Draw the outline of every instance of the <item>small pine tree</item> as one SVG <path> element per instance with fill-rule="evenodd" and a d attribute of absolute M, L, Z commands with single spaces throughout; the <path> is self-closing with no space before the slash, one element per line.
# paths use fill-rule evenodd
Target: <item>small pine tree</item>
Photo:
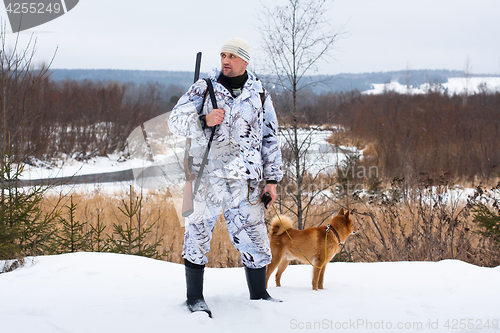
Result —
<path fill-rule="evenodd" d="M 87 244 L 88 233 L 85 232 L 84 229 L 85 224 L 75 219 L 75 215 L 77 204 L 74 204 L 72 197 L 71 197 L 69 206 L 65 206 L 68 210 L 69 220 L 60 216 L 59 221 L 61 228 L 58 233 L 56 242 L 58 246 L 59 253 L 71 253 L 83 250 L 86 250 Z"/>
<path fill-rule="evenodd" d="M 41 203 L 47 188 L 40 186 L 25 188 L 19 187 L 19 180 L 23 171 L 23 164 L 14 165 L 12 157 L 9 150 L 1 156 L 0 167 L 0 259 L 11 259 L 28 256 L 34 256 L 50 252 L 51 246 L 55 231 L 54 223 L 59 213 L 58 210 L 44 215 L 41 210 Z"/>
<path fill-rule="evenodd" d="M 500 248 L 500 215 L 489 209 L 486 205 L 482 203 L 477 203 L 473 210 L 474 214 L 474 219 L 484 230 L 480 232 L 483 235 L 492 239 L 497 247 Z M 498 205 L 498 201 L 495 201 L 497 210 L 500 210 L 500 208 Z"/>
<path fill-rule="evenodd" d="M 122 225 L 113 224 L 113 236 L 108 236 L 108 242 L 111 252 L 142 256 L 153 258 L 160 258 L 165 254 L 161 254 L 157 251 L 157 247 L 161 245 L 162 238 L 151 245 L 145 243 L 144 240 L 152 230 L 154 223 L 150 226 L 145 228 L 141 228 L 141 223 L 140 214 L 142 206 L 142 198 L 134 197 L 132 186 L 130 186 L 129 198 L 128 202 L 122 199 L 123 207 L 119 207 L 119 210 L 129 219 L 124 228 Z M 134 219 L 136 219 L 138 227 L 135 226 Z"/>
<path fill-rule="evenodd" d="M 105 237 L 105 225 L 102 224 L 100 220 L 100 216 L 98 213 L 97 218 L 97 223 L 95 227 L 91 224 L 90 225 L 91 230 L 89 232 L 89 239 L 90 243 L 89 246 L 91 251 L 98 252 L 109 252 L 109 245 L 107 241 L 104 237 Z"/>
<path fill-rule="evenodd" d="M 0 260 L 11 259 L 16 258 L 21 251 L 21 248 L 19 240 L 21 235 L 21 226 L 18 222 L 15 217 L 16 210 L 20 208 L 19 204 L 16 204 L 15 193 L 9 185 L 17 180 L 21 172 L 14 172 L 12 169 L 12 164 L 7 156 L 5 156 L 2 162 L 0 175 L 2 184 L 1 190 L 0 215 Z"/>

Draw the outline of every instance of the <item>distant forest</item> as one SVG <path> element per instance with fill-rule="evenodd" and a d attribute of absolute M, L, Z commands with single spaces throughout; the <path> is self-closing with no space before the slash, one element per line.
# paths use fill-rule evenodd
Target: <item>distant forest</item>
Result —
<path fill-rule="evenodd" d="M 371 89 L 373 84 L 384 84 L 393 81 L 397 81 L 404 85 L 410 84 L 415 86 L 427 83 L 446 83 L 450 77 L 463 77 L 463 71 L 437 70 L 401 70 L 403 71 L 379 72 L 355 74 L 340 74 L 328 76 L 322 75 L 311 76 L 303 78 L 302 84 L 308 84 L 312 82 L 323 82 L 309 86 L 311 90 L 314 94 L 324 94 L 330 92 L 346 92 L 354 90 L 363 91 Z M 62 69 L 52 69 L 51 79 L 57 82 L 67 79 L 79 81 L 87 80 L 94 81 L 116 81 L 124 83 L 146 84 L 151 82 L 160 84 L 166 86 L 175 85 L 185 90 L 193 83 L 193 72 L 181 71 L 152 71 L 130 70 L 113 70 L 99 69 L 95 70 L 81 69 L 74 69 L 70 70 Z M 479 76 L 486 77 L 491 75 L 477 74 L 473 76 Z M 270 81 L 268 77 L 262 76 L 263 81 Z M 206 77 L 208 73 L 201 73 L 199 77 Z"/>

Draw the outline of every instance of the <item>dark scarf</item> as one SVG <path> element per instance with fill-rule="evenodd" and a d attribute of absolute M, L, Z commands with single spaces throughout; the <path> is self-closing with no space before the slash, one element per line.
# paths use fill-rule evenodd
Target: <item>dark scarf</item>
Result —
<path fill-rule="evenodd" d="M 228 77 L 224 75 L 221 73 L 218 80 L 229 92 L 231 92 L 232 96 L 235 97 L 239 96 L 248 78 L 248 75 L 246 70 L 245 73 L 239 76 L 233 77 Z"/>

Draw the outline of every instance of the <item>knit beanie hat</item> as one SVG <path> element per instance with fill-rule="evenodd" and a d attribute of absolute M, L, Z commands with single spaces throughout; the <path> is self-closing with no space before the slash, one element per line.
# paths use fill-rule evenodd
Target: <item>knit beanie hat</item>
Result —
<path fill-rule="evenodd" d="M 244 39 L 237 37 L 229 39 L 223 46 L 222 45 L 221 52 L 227 52 L 232 53 L 238 56 L 246 62 L 249 63 L 250 59 L 250 49 L 249 45 Z"/>

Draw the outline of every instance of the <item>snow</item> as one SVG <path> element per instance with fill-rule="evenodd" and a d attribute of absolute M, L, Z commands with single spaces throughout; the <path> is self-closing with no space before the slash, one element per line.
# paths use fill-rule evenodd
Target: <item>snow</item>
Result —
<path fill-rule="evenodd" d="M 448 260 L 436 262 L 334 263 L 329 263 L 325 275 L 325 290 L 316 291 L 311 290 L 311 267 L 304 265 L 289 266 L 282 276 L 282 288 L 275 287 L 272 276 L 268 290 L 273 297 L 283 300 L 282 303 L 249 300 L 243 268 L 207 268 L 205 274 L 205 298 L 213 313 L 213 320 L 204 313 L 191 314 L 183 305 L 185 298 L 184 269 L 182 265 L 140 257 L 105 253 L 75 253 L 34 258 L 34 263 L 9 273 L 0 274 L 0 318 L 2 332 L 86 333 L 189 332 L 286 332 L 318 330 L 325 331 L 380 332 L 498 332 L 500 293 L 497 282 L 500 278 L 500 267 L 492 268 L 477 267 L 460 261 Z M 463 322 L 475 329 L 459 329 Z"/>
<path fill-rule="evenodd" d="M 423 84 L 417 87 L 411 86 L 409 90 L 406 86 L 395 81 L 385 84 L 372 84 L 373 88 L 362 93 L 365 94 L 381 94 L 387 91 L 393 91 L 402 94 L 425 94 L 430 90 L 435 91 L 437 90 L 442 92 L 447 91 L 449 95 L 456 94 L 463 94 L 467 87 L 468 94 L 472 94 L 481 92 L 481 90 L 489 92 L 500 92 L 500 77 L 478 77 L 462 78 L 456 77 L 454 78 L 449 78 L 447 83 L 444 83 L 439 86 L 431 86 L 428 84 Z"/>
<path fill-rule="evenodd" d="M 87 161 L 79 161 L 69 157 L 65 156 L 58 160 L 53 161 L 50 165 L 41 161 L 37 161 L 34 165 L 25 165 L 21 179 L 35 179 L 52 178 L 99 173 L 112 172 L 130 169 L 134 161 L 127 160 L 123 161 L 119 154 L 111 154 L 113 155 L 95 157 Z"/>

